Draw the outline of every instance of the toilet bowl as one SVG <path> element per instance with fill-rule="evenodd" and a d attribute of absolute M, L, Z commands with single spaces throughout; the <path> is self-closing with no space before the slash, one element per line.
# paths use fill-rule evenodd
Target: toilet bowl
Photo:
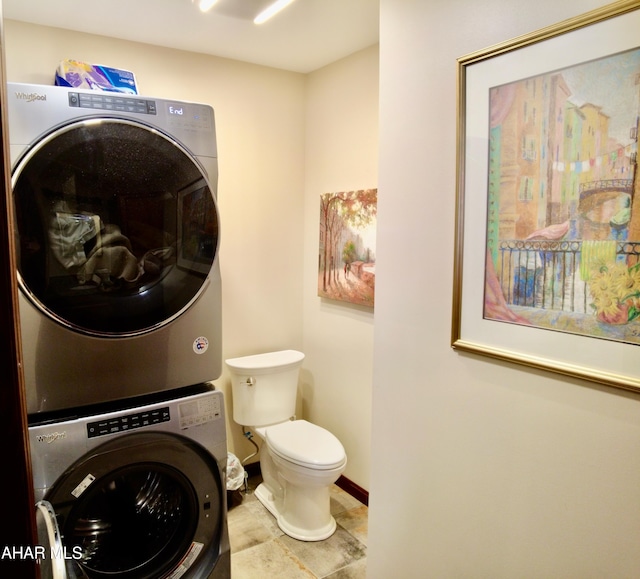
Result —
<path fill-rule="evenodd" d="M 345 469 L 347 460 L 344 448 L 338 439 L 328 430 L 304 420 L 293 420 L 299 370 L 305 355 L 294 349 L 225 360 L 232 374 L 233 414 L 235 422 L 255 432 L 262 441 L 260 452 L 260 463 L 263 481 L 255 491 L 256 496 L 275 518 L 282 531 L 293 538 L 305 541 L 321 541 L 332 535 L 337 524 L 330 512 L 330 487 Z"/>
<path fill-rule="evenodd" d="M 336 437 L 328 431 L 304 420 L 295 420 L 255 430 L 264 441 L 260 454 L 260 459 L 263 481 L 256 490 L 256 498 L 276 517 L 279 528 L 289 536 L 304 541 L 317 541 L 326 539 L 333 534 L 336 528 L 336 522 L 330 512 L 330 487 L 345 469 L 347 461 L 344 449 Z"/>

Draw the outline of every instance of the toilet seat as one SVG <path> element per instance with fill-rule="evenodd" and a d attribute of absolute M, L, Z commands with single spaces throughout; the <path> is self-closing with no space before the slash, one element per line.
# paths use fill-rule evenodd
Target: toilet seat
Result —
<path fill-rule="evenodd" d="M 265 438 L 270 450 L 283 459 L 298 465 L 315 470 L 327 470 L 334 469 L 343 465 L 346 459 L 345 451 L 341 443 L 332 433 L 321 427 L 303 420 L 294 420 L 268 427 L 265 432 Z"/>

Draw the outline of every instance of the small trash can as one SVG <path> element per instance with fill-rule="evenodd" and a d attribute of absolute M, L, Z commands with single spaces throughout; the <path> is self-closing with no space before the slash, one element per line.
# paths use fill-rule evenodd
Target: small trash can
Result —
<path fill-rule="evenodd" d="M 227 499 L 227 505 L 229 509 L 241 503 L 241 493 L 237 491 L 243 486 L 245 478 L 245 470 L 240 461 L 236 456 L 231 453 L 228 453 L 227 466 L 227 477 L 226 481 Z"/>
<path fill-rule="evenodd" d="M 227 474 L 226 489 L 229 491 L 234 491 L 239 489 L 243 485 L 245 477 L 245 470 L 237 457 L 231 453 L 228 453 L 227 468 Z"/>

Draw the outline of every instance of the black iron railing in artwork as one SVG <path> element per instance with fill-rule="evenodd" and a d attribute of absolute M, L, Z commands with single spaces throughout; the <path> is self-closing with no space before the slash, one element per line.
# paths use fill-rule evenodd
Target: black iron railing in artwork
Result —
<path fill-rule="evenodd" d="M 591 313 L 588 283 L 582 279 L 580 268 L 583 241 L 579 240 L 562 240 L 558 241 L 544 240 L 529 241 L 513 240 L 503 240 L 499 246 L 498 276 L 507 304 L 529 307 L 580 313 Z M 624 260 L 630 267 L 640 261 L 640 242 L 617 241 L 616 246 L 617 259 Z"/>

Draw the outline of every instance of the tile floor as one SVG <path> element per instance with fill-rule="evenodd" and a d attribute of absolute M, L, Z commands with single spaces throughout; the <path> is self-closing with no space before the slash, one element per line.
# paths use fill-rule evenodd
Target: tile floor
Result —
<path fill-rule="evenodd" d="M 252 492 L 261 481 L 258 475 L 249 479 L 249 495 L 242 490 L 231 493 L 228 516 L 231 551 L 232 579 L 311 579 L 315 578 L 334 579 L 364 579 L 366 575 L 367 528 L 368 508 L 336 485 L 331 487 L 331 511 L 338 525 L 335 533 L 328 539 L 318 542 L 305 542 L 296 540 L 284 534 L 278 527 L 274 517 L 261 505 Z"/>

